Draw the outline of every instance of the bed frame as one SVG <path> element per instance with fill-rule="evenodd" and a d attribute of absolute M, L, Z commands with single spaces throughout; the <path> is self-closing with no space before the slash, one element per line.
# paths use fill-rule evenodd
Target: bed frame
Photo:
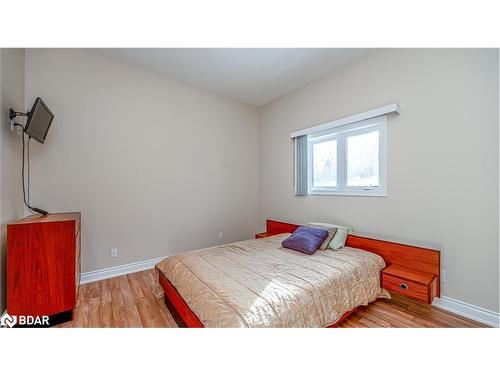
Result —
<path fill-rule="evenodd" d="M 436 295 L 440 297 L 440 252 L 436 250 L 413 246 L 365 237 L 354 235 L 347 235 L 346 246 L 352 247 L 375 253 L 383 258 L 387 266 L 393 265 L 397 265 L 413 271 L 436 275 L 437 290 Z M 180 327 L 197 328 L 204 328 L 203 324 L 192 310 L 169 280 L 159 271 L 159 281 L 164 291 L 164 296 L 165 302 L 177 323 Z M 266 232 L 256 234 L 256 238 L 261 238 L 284 233 L 291 233 L 297 229 L 300 225 L 272 220 L 266 220 Z M 339 320 L 327 328 L 335 328 L 358 308 L 355 308 L 343 314 Z"/>

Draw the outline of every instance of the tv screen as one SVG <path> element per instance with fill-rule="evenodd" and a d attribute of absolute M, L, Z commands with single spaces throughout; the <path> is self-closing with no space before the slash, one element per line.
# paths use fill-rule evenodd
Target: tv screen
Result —
<path fill-rule="evenodd" d="M 25 128 L 25 133 L 32 138 L 41 143 L 44 143 L 46 136 L 52 121 L 54 117 L 54 115 L 39 96 L 35 101 L 31 110 L 29 113 L 27 122 Z"/>

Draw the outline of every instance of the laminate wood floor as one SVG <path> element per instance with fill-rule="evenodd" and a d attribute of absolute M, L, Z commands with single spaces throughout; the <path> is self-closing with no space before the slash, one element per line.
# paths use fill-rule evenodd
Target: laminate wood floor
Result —
<path fill-rule="evenodd" d="M 153 270 L 149 270 L 87 284 L 80 286 L 78 300 L 74 320 L 57 326 L 58 327 L 178 327 L 162 299 L 157 299 L 153 294 L 155 283 L 155 275 Z M 340 327 L 460 327 L 487 327 L 482 324 L 459 316 L 438 308 L 394 294 L 392 299 L 381 299 L 360 308 L 343 322 Z"/>

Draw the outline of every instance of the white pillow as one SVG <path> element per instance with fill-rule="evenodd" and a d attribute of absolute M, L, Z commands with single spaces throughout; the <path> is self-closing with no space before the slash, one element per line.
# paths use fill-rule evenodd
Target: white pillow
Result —
<path fill-rule="evenodd" d="M 341 225 L 326 223 L 310 223 L 307 225 L 311 227 L 326 228 L 324 229 L 338 228 L 335 234 L 331 240 L 330 239 L 329 248 L 337 250 L 345 246 L 345 242 L 348 234 L 354 232 L 347 227 Z"/>
<path fill-rule="evenodd" d="M 323 226 L 314 225 L 314 223 L 310 223 L 309 222 L 308 227 L 313 228 L 317 228 L 324 229 L 328 230 L 328 234 L 326 238 L 320 245 L 317 250 L 323 250 L 323 251 L 329 248 L 330 243 L 336 233 L 338 229 L 337 227 L 331 227 L 327 228 Z"/>

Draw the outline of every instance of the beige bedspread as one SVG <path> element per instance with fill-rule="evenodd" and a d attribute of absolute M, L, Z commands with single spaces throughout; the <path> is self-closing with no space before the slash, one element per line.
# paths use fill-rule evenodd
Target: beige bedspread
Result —
<path fill-rule="evenodd" d="M 169 257 L 156 265 L 157 271 L 163 273 L 206 327 L 321 327 L 333 324 L 346 312 L 357 306 L 367 304 L 379 297 L 387 297 L 388 293 L 380 288 L 380 272 L 385 266 L 383 259 L 378 255 L 357 249 L 346 247 L 338 251 L 331 250 L 319 251 L 312 255 L 307 255 L 281 247 L 281 242 L 290 234 L 282 234 L 262 239 L 245 241 L 184 253 Z"/>

